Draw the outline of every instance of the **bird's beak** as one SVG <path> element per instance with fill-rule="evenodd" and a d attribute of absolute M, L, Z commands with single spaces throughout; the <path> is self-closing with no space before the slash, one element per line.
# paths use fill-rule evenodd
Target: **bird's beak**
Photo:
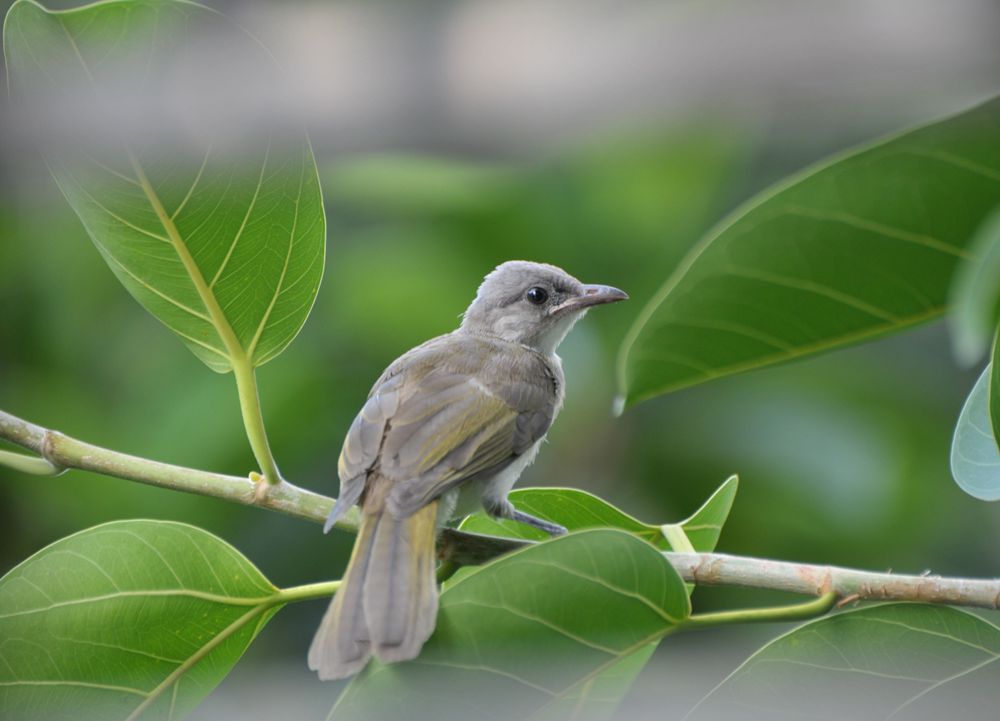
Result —
<path fill-rule="evenodd" d="M 594 284 L 583 285 L 583 294 L 569 299 L 552 309 L 551 314 L 557 314 L 571 310 L 581 310 L 597 305 L 617 302 L 629 299 L 628 294 L 621 290 L 610 286 Z"/>

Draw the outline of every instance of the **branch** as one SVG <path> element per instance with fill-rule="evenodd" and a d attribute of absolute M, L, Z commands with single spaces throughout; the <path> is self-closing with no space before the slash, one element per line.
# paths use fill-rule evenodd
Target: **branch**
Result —
<path fill-rule="evenodd" d="M 323 523 L 331 510 L 334 499 L 298 487 L 284 480 L 276 484 L 267 483 L 254 474 L 250 477 L 232 476 L 158 462 L 96 446 L 36 425 L 0 410 L 0 437 L 36 454 L 37 459 L 0 450 L 0 463 L 20 471 L 53 476 L 69 468 L 89 471 L 155 486 L 227 500 L 245 505 L 268 509 L 313 522 Z M 524 545 L 523 541 L 474 535 L 446 528 L 441 537 L 442 558 L 459 565 L 476 565 Z M 357 531 L 361 516 L 355 508 L 335 525 L 348 533 Z"/>
<path fill-rule="evenodd" d="M 841 605 L 855 600 L 906 601 L 1000 609 L 1000 580 L 951 578 L 932 575 L 906 575 L 865 571 L 834 566 L 823 566 L 714 553 L 666 553 L 667 557 L 684 580 L 701 585 L 721 585 L 765 589 L 820 596 L 832 592 L 841 599 Z"/>
<path fill-rule="evenodd" d="M 0 464 L 37 472 L 54 474 L 70 468 L 85 470 L 161 487 L 218 498 L 272 510 L 317 523 L 324 523 L 334 499 L 297 487 L 285 481 L 273 485 L 266 482 L 161 463 L 99 447 L 41 427 L 0 410 L 0 437 L 37 454 L 40 458 L 18 457 L 26 462 L 9 463 L 10 453 L 0 453 Z M 711 553 L 668 553 L 663 554 L 685 581 L 703 585 L 739 586 L 823 596 L 832 592 L 845 602 L 856 600 L 898 600 L 1000 609 L 1000 580 L 945 578 L 927 575 L 916 576 L 874 572 Z M 528 545 L 528 541 L 480 535 L 445 528 L 439 541 L 439 557 L 453 565 L 475 565 Z M 353 512 L 336 526 L 345 531 L 357 531 L 359 514 Z"/>

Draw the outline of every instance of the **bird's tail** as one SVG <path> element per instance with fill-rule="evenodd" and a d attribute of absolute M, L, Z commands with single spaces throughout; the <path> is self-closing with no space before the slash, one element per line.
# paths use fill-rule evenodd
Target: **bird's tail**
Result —
<path fill-rule="evenodd" d="M 415 658 L 434 629 L 438 604 L 438 593 L 435 574 L 435 547 L 437 502 L 432 502 L 405 519 L 395 519 L 386 511 L 365 513 L 345 575 L 312 643 L 308 657 L 309 668 L 318 672 L 321 679 L 345 678 L 361 670 L 373 654 L 384 663 Z"/>

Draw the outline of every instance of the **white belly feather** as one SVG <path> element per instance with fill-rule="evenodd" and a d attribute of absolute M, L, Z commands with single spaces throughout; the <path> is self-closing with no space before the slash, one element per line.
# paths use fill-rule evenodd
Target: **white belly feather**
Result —
<path fill-rule="evenodd" d="M 486 505 L 496 505 L 504 500 L 526 467 L 533 462 L 545 437 L 534 443 L 527 451 L 516 458 L 511 464 L 494 476 L 463 485 L 459 488 L 449 492 L 442 498 L 444 510 L 448 509 L 448 519 L 460 518 L 480 510 Z M 444 520 L 441 513 L 439 519 Z"/>

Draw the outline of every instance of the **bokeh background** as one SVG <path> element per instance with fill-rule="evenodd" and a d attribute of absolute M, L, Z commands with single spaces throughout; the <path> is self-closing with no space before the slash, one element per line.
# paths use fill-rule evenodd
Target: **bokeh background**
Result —
<path fill-rule="evenodd" d="M 804 362 L 738 376 L 659 398 L 612 418 L 613 361 L 628 326 L 693 242 L 734 205 L 809 162 L 880 134 L 966 108 L 1000 88 L 1000 5 L 990 0 L 758 0 L 476 0 L 469 2 L 214 2 L 258 36 L 282 64 L 288 83 L 273 104 L 309 125 L 323 181 L 329 228 L 327 271 L 313 313 L 296 342 L 258 373 L 271 443 L 284 474 L 299 485 L 334 495 L 336 459 L 343 434 L 381 369 L 403 350 L 454 327 L 483 275 L 504 259 L 523 258 L 556 263 L 587 282 L 609 283 L 630 291 L 632 301 L 590 315 L 561 347 L 569 385 L 566 405 L 546 447 L 520 485 L 567 485 L 590 490 L 644 520 L 665 522 L 687 516 L 732 472 L 743 482 L 719 549 L 736 553 L 900 571 L 994 576 L 1000 538 L 998 508 L 966 497 L 950 479 L 947 462 L 952 427 L 977 371 L 955 366 L 943 323 Z M 4 118 L 12 115 L 5 97 L 0 108 L 0 408 L 94 443 L 164 461 L 242 475 L 253 469 L 231 377 L 213 374 L 131 299 L 115 280 L 33 152 Z M 353 539 L 278 515 L 74 471 L 53 480 L 0 471 L 0 571 L 68 533 L 108 520 L 139 517 L 176 519 L 203 526 L 233 543 L 280 586 L 338 576 Z M 323 717 L 340 689 L 315 680 L 305 667 L 305 652 L 325 602 L 291 606 L 276 617 L 195 719 Z M 780 627 L 770 626 L 671 637 L 636 683 L 622 717 L 679 716 Z M 702 610 L 781 600 L 763 593 L 701 590 L 695 600 Z"/>

